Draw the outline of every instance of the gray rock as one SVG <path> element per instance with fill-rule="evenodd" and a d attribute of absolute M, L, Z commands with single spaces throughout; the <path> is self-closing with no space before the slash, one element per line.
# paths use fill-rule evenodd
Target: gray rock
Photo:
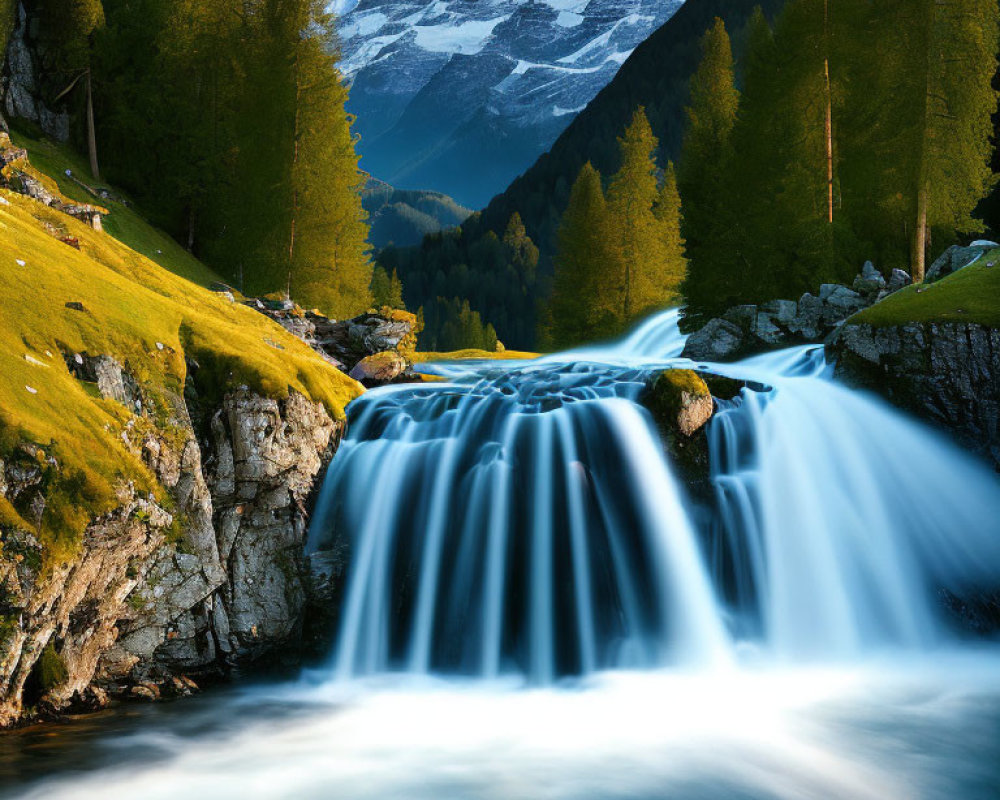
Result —
<path fill-rule="evenodd" d="M 787 326 L 795 319 L 798 309 L 797 302 L 790 300 L 774 300 L 760 306 L 761 311 L 769 315 L 773 321 L 783 326 Z"/>
<path fill-rule="evenodd" d="M 795 318 L 788 326 L 789 331 L 807 340 L 815 340 L 821 338 L 822 332 L 823 303 L 819 298 L 806 292 L 798 302 L 798 312 Z"/>
<path fill-rule="evenodd" d="M 962 444 L 990 459 L 1000 468 L 1000 390 L 1000 330 L 969 323 L 912 323 L 902 326 L 877 328 L 867 325 L 846 325 L 828 348 L 828 357 L 836 363 L 836 373 L 842 379 L 885 395 L 891 401 L 946 429 Z"/>
<path fill-rule="evenodd" d="M 732 359 L 738 356 L 744 344 L 744 332 L 739 326 L 727 320 L 717 318 L 710 321 L 702 328 L 688 338 L 683 353 L 684 357 L 697 361 L 723 361 Z"/>
<path fill-rule="evenodd" d="M 738 326 L 744 334 L 752 333 L 756 324 L 758 313 L 756 305 L 740 305 L 728 309 L 723 315 L 723 319 Z"/>
<path fill-rule="evenodd" d="M 876 295 L 886 288 L 886 282 L 884 277 L 875 267 L 871 261 L 866 261 L 861 272 L 855 279 L 853 285 L 854 291 L 862 295 Z"/>
<path fill-rule="evenodd" d="M 925 274 L 924 283 L 933 283 L 976 262 L 988 251 L 995 249 L 991 243 L 984 245 L 972 245 L 965 247 L 955 245 L 947 249 L 931 266 Z"/>
<path fill-rule="evenodd" d="M 888 292 L 893 293 L 902 289 L 912 284 L 912 277 L 906 272 L 898 268 L 893 268 L 887 287 Z"/>
<path fill-rule="evenodd" d="M 860 294 L 846 287 L 838 285 L 828 292 L 823 303 L 822 316 L 823 322 L 831 326 L 846 319 L 865 308 L 869 305 Z"/>

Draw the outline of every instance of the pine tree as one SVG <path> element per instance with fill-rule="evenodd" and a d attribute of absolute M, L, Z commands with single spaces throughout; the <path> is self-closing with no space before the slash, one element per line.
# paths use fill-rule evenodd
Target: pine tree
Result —
<path fill-rule="evenodd" d="M 681 287 L 685 278 L 687 269 L 687 261 L 684 254 L 685 244 L 682 233 L 682 207 L 674 164 L 669 162 L 665 171 L 654 211 L 660 230 L 662 253 L 662 261 L 655 273 L 651 276 L 654 288 L 657 295 L 656 305 L 662 307 L 678 303 L 681 299 Z"/>
<path fill-rule="evenodd" d="M 658 142 L 651 129 L 644 107 L 636 110 L 624 136 L 618 139 L 621 156 L 621 167 L 610 182 L 607 199 L 610 228 L 614 237 L 621 307 L 619 318 L 626 326 L 639 316 L 658 306 L 665 305 L 669 298 L 658 279 L 666 259 L 661 230 L 654 209 L 659 197 L 656 161 Z"/>
<path fill-rule="evenodd" d="M 702 60 L 690 83 L 690 104 L 687 110 L 688 126 L 684 141 L 683 155 L 678 167 L 678 185 L 685 210 L 682 227 L 689 267 L 684 289 L 688 305 L 687 316 L 696 319 L 715 303 L 729 276 L 719 269 L 718 253 L 725 251 L 724 234 L 730 221 L 723 217 L 727 173 L 731 166 L 731 137 L 739 105 L 739 94 L 735 86 L 734 65 L 731 43 L 723 21 L 717 18 L 702 40 Z"/>
<path fill-rule="evenodd" d="M 564 348 L 609 335 L 620 327 L 618 296 L 620 282 L 614 266 L 617 262 L 608 221 L 608 213 L 600 173 L 587 161 L 572 187 L 567 207 L 559 227 L 557 253 L 555 259 L 552 295 L 547 306 L 546 329 L 540 332 L 540 338 L 548 347 Z"/>
<path fill-rule="evenodd" d="M 859 58 L 852 59 L 853 78 L 844 159 L 852 167 L 843 178 L 845 197 L 858 211 L 853 218 L 867 240 L 880 243 L 894 267 L 910 264 L 914 280 L 922 280 L 933 229 L 945 236 L 981 229 L 971 213 L 994 181 L 989 166 L 992 133 L 991 116 L 996 107 L 996 94 L 990 85 L 996 70 L 999 8 L 992 0 L 936 1 L 932 0 L 878 0 L 870 5 L 868 45 L 879 42 L 879 58 L 870 64 Z"/>

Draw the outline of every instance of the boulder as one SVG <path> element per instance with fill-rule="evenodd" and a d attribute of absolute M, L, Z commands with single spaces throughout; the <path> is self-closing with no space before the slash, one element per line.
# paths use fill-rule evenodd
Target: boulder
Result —
<path fill-rule="evenodd" d="M 871 261 L 866 261 L 861 272 L 855 279 L 853 285 L 854 291 L 864 296 L 878 295 L 878 293 L 885 289 L 887 285 L 884 277 L 875 267 Z"/>
<path fill-rule="evenodd" d="M 647 405 L 661 422 L 669 425 L 685 437 L 691 437 L 711 419 L 713 412 L 713 401 L 708 386 L 698 373 L 690 370 L 673 369 L 662 372 L 653 383 L 648 400 Z"/>
<path fill-rule="evenodd" d="M 744 331 L 737 325 L 727 320 L 715 318 L 711 320 L 703 327 L 689 337 L 684 347 L 683 356 L 696 361 L 724 361 L 738 356 L 744 344 Z"/>
<path fill-rule="evenodd" d="M 929 284 L 935 282 L 976 262 L 986 253 L 998 247 L 993 243 L 982 241 L 966 247 L 955 245 L 947 249 L 930 267 L 925 274 L 924 283 Z"/>
<path fill-rule="evenodd" d="M 408 366 L 405 360 L 396 350 L 386 350 L 366 357 L 356 364 L 348 375 L 366 385 L 379 385 L 391 382 L 402 375 Z"/>
<path fill-rule="evenodd" d="M 887 287 L 887 292 L 892 293 L 898 291 L 912 284 L 912 278 L 908 273 L 895 267 L 892 271 Z"/>

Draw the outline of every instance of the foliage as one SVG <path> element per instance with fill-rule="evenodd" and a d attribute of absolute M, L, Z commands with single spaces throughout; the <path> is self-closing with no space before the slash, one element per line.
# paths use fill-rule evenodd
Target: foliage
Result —
<path fill-rule="evenodd" d="M 419 248 L 404 249 L 389 247 L 378 253 L 377 262 L 389 274 L 396 270 L 404 286 L 404 299 L 408 308 L 424 308 L 426 326 L 423 344 L 434 349 L 478 347 L 477 338 L 447 346 L 431 343 L 451 339 L 451 333 L 470 323 L 459 320 L 464 301 L 469 302 L 470 314 L 478 312 L 494 329 L 501 340 L 515 347 L 527 347 L 534 341 L 538 252 L 519 218 L 512 217 L 507 223 L 503 240 L 491 231 L 481 236 L 469 226 L 428 236 Z M 446 335 L 444 329 L 447 324 L 452 332 Z"/>
<path fill-rule="evenodd" d="M 638 105 L 644 106 L 659 146 L 657 161 L 661 166 L 679 157 L 685 124 L 683 110 L 688 101 L 688 81 L 701 56 L 698 39 L 716 16 L 724 18 L 731 30 L 740 31 L 736 49 L 742 48 L 742 32 L 753 7 L 742 0 L 703 0 L 685 3 L 667 23 L 638 47 L 613 80 L 573 121 L 547 154 L 482 211 L 465 222 L 460 232 L 429 235 L 419 247 L 383 253 L 378 260 L 389 270 L 399 264 L 410 307 L 429 304 L 436 297 L 462 296 L 496 327 L 502 341 L 517 347 L 534 348 L 537 334 L 552 331 L 546 304 L 555 286 L 554 257 L 558 247 L 559 231 L 574 182 L 587 162 L 604 175 L 613 175 L 621 165 L 617 138 L 628 125 Z M 497 254 L 496 240 L 501 237 L 515 211 L 522 218 L 527 234 L 541 251 L 533 285 L 516 282 Z M 768 16 L 780 9 L 785 0 L 761 0 Z"/>
<path fill-rule="evenodd" d="M 312 349 L 264 316 L 175 275 L 105 234 L 25 197 L 4 192 L 8 205 L 0 206 L 0 260 L 5 278 L 0 284 L 0 303 L 10 312 L 0 325 L 0 355 L 6 368 L 0 374 L 0 458 L 8 459 L 23 443 L 44 451 L 59 467 L 45 468 L 47 506 L 38 535 L 51 559 L 71 558 L 87 520 L 114 507 L 116 485 L 129 480 L 140 491 L 156 491 L 156 484 L 139 457 L 121 439 L 133 415 L 121 405 L 96 396 L 69 373 L 61 352 L 111 355 L 130 370 L 153 412 L 168 419 L 184 388 L 188 358 L 199 363 L 198 380 L 220 394 L 240 384 L 280 399 L 293 389 L 320 403 L 339 418 L 361 387 L 325 363 Z M 7 503 L 0 504 L 0 525 L 35 530 L 18 509 Z M 54 238 L 50 230 L 70 235 L 81 242 L 79 251 Z M 69 302 L 82 303 L 83 312 L 66 307 Z M 150 230 L 140 238 L 152 241 L 158 234 Z"/>
<path fill-rule="evenodd" d="M 49 642 L 43 650 L 35 667 L 37 671 L 38 684 L 43 693 L 53 690 L 67 681 L 69 676 L 66 665 L 60 654 L 56 651 L 54 643 Z"/>
<path fill-rule="evenodd" d="M 382 266 L 377 266 L 373 272 L 371 284 L 371 292 L 374 304 L 378 307 L 387 307 L 391 309 L 406 309 L 403 297 L 403 286 L 398 276 L 398 272 L 393 269 L 391 277 Z"/>
<path fill-rule="evenodd" d="M 639 318 L 680 299 L 678 290 L 686 269 L 680 228 L 681 208 L 672 164 L 660 181 L 655 156 L 657 145 L 643 108 L 639 108 L 619 144 L 622 154 L 620 170 L 612 177 L 606 198 L 599 173 L 589 163 L 584 166 L 573 188 L 560 230 L 551 298 L 543 317 L 540 339 L 546 346 L 565 347 L 618 334 Z"/>
<path fill-rule="evenodd" d="M 318 0 L 129 0 L 106 0 L 107 28 L 94 38 L 98 136 L 110 158 L 105 168 L 117 181 L 126 185 L 155 220 L 242 290 L 256 294 L 290 290 L 300 303 L 341 318 L 359 313 L 370 305 L 371 264 L 366 253 L 367 228 L 359 194 L 363 182 L 344 105 L 348 93 L 337 72 L 332 19 Z"/>

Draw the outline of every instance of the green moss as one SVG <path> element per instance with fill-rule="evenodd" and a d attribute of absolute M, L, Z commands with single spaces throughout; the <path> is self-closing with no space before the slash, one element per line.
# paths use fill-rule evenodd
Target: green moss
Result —
<path fill-rule="evenodd" d="M 38 678 L 38 684 L 44 694 L 68 681 L 68 671 L 62 657 L 56 650 L 54 645 L 51 641 L 43 650 L 36 666 Z"/>
<path fill-rule="evenodd" d="M 424 363 L 454 360 L 528 360 L 538 358 L 540 354 L 508 350 L 497 352 L 490 352 L 474 349 L 468 349 L 459 351 L 445 352 L 414 352 L 411 359 L 413 363 Z"/>
<path fill-rule="evenodd" d="M 675 369 L 662 371 L 657 377 L 653 385 L 653 392 L 662 402 L 679 409 L 683 394 L 687 394 L 695 396 L 712 396 L 705 381 L 698 373 L 691 370 Z"/>
<path fill-rule="evenodd" d="M 908 323 L 976 323 L 990 327 L 1000 327 L 1000 250 L 994 250 L 985 254 L 974 264 L 958 271 L 935 283 L 910 286 L 894 294 L 850 319 L 848 323 L 864 323 L 879 327 L 902 325 Z"/>
<path fill-rule="evenodd" d="M 0 191 L 8 205 L 0 205 L 0 302 L 5 310 L 0 319 L 0 457 L 6 460 L 23 441 L 43 448 L 59 465 L 46 476 L 46 508 L 39 535 L 47 557 L 66 561 L 75 554 L 88 520 L 116 506 L 116 487 L 128 481 L 141 491 L 155 491 L 162 502 L 165 494 L 123 438 L 130 425 L 142 424 L 128 408 L 94 395 L 93 387 L 73 378 L 60 352 L 110 355 L 127 367 L 140 386 L 160 436 L 183 438 L 176 424 L 190 357 L 202 365 L 196 379 L 208 398 L 217 398 L 240 385 L 282 400 L 292 389 L 325 406 L 332 415 L 342 418 L 346 404 L 363 391 L 361 386 L 327 364 L 311 348 L 266 317 L 186 279 L 176 261 L 165 260 L 166 269 L 109 235 L 20 195 Z M 36 531 L 19 510 L 0 498 L 0 527 Z M 46 223 L 62 226 L 81 243 L 78 251 L 48 234 Z M 83 312 L 66 307 L 69 302 L 83 304 Z"/>
<path fill-rule="evenodd" d="M 24 132 L 13 131 L 11 136 L 13 143 L 29 150 L 29 160 L 36 170 L 49 177 L 50 181 L 65 197 L 75 202 L 105 207 L 110 213 L 103 221 L 105 230 L 120 241 L 175 274 L 207 287 L 210 283 L 220 280 L 219 276 L 193 256 L 170 236 L 152 226 L 133 208 L 119 201 L 95 196 L 74 179 L 66 175 L 66 169 L 87 186 L 90 177 L 89 166 L 82 157 L 71 150 L 43 138 L 36 138 Z M 104 184 L 90 186 L 95 189 L 108 188 Z"/>

